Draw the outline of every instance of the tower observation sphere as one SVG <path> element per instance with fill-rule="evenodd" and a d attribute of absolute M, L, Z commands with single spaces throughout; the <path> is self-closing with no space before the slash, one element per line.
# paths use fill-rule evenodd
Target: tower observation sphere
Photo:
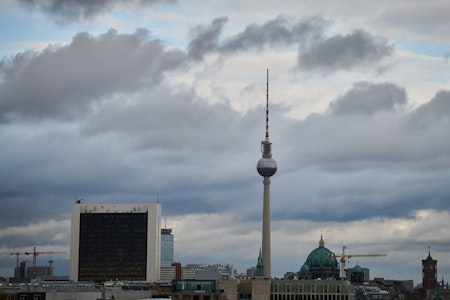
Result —
<path fill-rule="evenodd" d="M 258 161 L 257 166 L 257 170 L 259 174 L 263 177 L 269 177 L 273 176 L 276 172 L 277 170 L 277 166 L 276 162 L 271 156 L 271 152 L 270 147 L 272 143 L 264 141 L 262 143 L 262 147 L 263 157 Z M 267 151 L 266 148 L 269 148 Z M 269 153 L 269 155 L 266 154 Z"/>

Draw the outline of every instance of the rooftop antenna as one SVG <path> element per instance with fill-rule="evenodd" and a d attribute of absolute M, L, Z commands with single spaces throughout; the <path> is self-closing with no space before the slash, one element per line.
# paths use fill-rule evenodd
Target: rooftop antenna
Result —
<path fill-rule="evenodd" d="M 267 69 L 266 93 L 266 121 L 265 140 L 261 142 L 261 150 L 263 154 L 263 158 L 272 158 L 271 145 L 272 144 L 269 140 L 269 104 L 268 106 L 269 98 L 269 69 Z M 268 175 L 270 176 L 274 175 L 272 174 L 273 175 Z"/>

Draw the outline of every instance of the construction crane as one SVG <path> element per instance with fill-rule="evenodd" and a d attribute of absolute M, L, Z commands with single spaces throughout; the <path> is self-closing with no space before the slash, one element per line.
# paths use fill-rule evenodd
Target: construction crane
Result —
<path fill-rule="evenodd" d="M 33 250 L 33 252 L 26 252 L 24 253 L 23 254 L 28 255 L 33 255 L 33 268 L 32 279 L 36 279 L 36 257 L 40 254 L 64 254 L 67 252 L 40 252 L 36 251 L 36 247 L 34 247 Z M 23 253 L 19 253 L 18 255 Z"/>
<path fill-rule="evenodd" d="M 16 255 L 16 267 L 19 267 L 19 256 L 22 254 L 26 255 L 24 254 L 26 253 L 22 253 L 17 252 L 13 253 L 10 253 L 10 255 Z"/>
<path fill-rule="evenodd" d="M 345 252 L 346 246 L 344 245 L 342 249 L 342 254 L 340 255 L 336 255 L 333 253 L 330 255 L 334 258 L 340 258 L 341 268 L 341 278 L 346 278 L 345 268 L 346 262 L 349 259 L 353 257 L 370 257 L 387 256 L 387 254 L 346 254 Z"/>

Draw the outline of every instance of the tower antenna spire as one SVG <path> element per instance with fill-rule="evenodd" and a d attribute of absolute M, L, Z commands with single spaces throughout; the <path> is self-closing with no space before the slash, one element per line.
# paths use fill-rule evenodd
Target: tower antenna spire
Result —
<path fill-rule="evenodd" d="M 268 106 L 269 98 L 269 69 L 267 69 L 267 73 L 266 88 L 266 127 L 265 140 L 268 141 L 269 141 L 269 110 Z"/>

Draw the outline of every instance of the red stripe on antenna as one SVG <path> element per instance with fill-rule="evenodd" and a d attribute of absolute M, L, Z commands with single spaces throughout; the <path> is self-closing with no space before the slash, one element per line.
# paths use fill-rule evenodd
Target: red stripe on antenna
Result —
<path fill-rule="evenodd" d="M 269 96 L 268 92 L 269 82 L 268 84 L 269 76 L 269 69 L 267 69 L 267 73 L 266 90 L 266 135 L 265 137 L 266 141 L 269 141 L 269 111 L 268 104 Z"/>

